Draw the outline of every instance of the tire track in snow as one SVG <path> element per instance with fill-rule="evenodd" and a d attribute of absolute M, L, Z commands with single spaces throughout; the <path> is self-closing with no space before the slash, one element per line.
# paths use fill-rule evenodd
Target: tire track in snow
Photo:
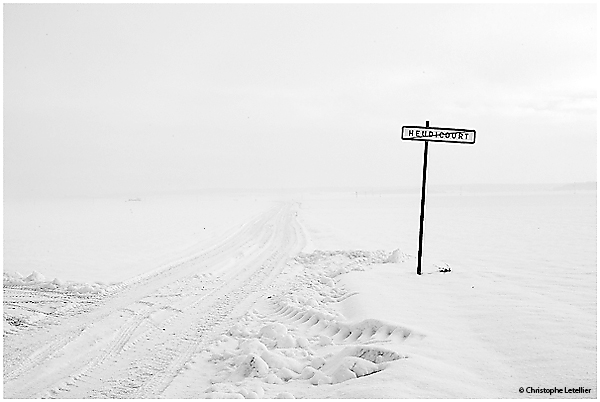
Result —
<path fill-rule="evenodd" d="M 4 375 L 4 397 L 11 397 L 13 383 L 17 389 L 15 395 L 23 398 L 23 392 L 27 395 L 32 395 L 35 389 L 40 388 L 40 378 L 31 379 L 21 374 L 38 370 L 42 379 L 49 376 L 43 370 L 42 364 L 58 354 L 69 345 L 73 346 L 83 332 L 98 322 L 109 323 L 115 312 L 133 304 L 154 291 L 163 284 L 184 275 L 191 269 L 198 271 L 198 264 L 206 263 L 204 268 L 212 265 L 211 261 L 222 256 L 224 252 L 251 242 L 263 225 L 271 219 L 277 212 L 277 208 L 272 208 L 245 225 L 238 231 L 216 246 L 192 258 L 188 262 L 179 263 L 133 279 L 124 284 L 116 286 L 113 290 L 116 294 L 107 300 L 101 308 L 95 310 L 89 316 L 83 317 L 79 316 L 74 320 L 63 320 L 65 326 L 50 329 L 50 334 L 45 337 L 42 342 L 34 338 L 32 342 L 40 344 L 31 350 L 31 345 L 26 345 L 30 351 L 28 355 L 14 359 L 19 361 L 9 373 Z M 70 361 L 70 371 L 77 367 L 78 374 L 82 374 L 94 359 L 93 358 L 80 364 L 76 361 Z M 27 290 L 30 298 L 39 293 L 32 290 Z M 48 338 L 55 340 L 48 343 Z M 7 359 L 5 353 L 5 368 Z"/>
<path fill-rule="evenodd" d="M 286 267 L 270 288 L 270 296 L 260 302 L 224 334 L 213 340 L 204 357 L 211 365 L 190 366 L 190 372 L 165 392 L 164 397 L 209 398 L 273 398 L 314 397 L 310 394 L 314 386 L 330 386 L 377 373 L 386 369 L 395 362 L 409 357 L 399 349 L 408 338 L 422 339 L 423 335 L 403 326 L 374 319 L 366 319 L 360 322 L 348 322 L 335 306 L 350 295 L 334 278 L 351 270 L 364 270 L 369 264 L 389 261 L 387 252 L 336 251 L 328 252 L 317 251 L 311 254 L 302 254 L 286 263 Z M 209 372 L 207 381 L 199 382 L 198 378 L 207 377 L 203 372 Z"/>
<path fill-rule="evenodd" d="M 234 320 L 236 313 L 243 314 L 246 305 L 250 305 L 291 255 L 298 252 L 297 226 L 291 205 L 283 205 L 267 211 L 243 227 L 220 244 L 191 259 L 134 279 L 114 289 L 114 293 L 101 306 L 72 323 L 54 331 L 54 342 L 35 350 L 4 379 L 4 396 L 21 398 L 36 397 L 129 397 L 138 398 L 158 396 L 179 372 L 209 333 L 216 333 Z M 218 280 L 204 280 L 199 274 L 206 275 L 216 270 L 221 270 Z M 246 255 L 239 256 L 239 250 L 246 251 Z"/>
<path fill-rule="evenodd" d="M 248 310 L 259 293 L 264 290 L 269 280 L 276 276 L 289 256 L 291 252 L 300 250 L 292 250 L 296 244 L 295 232 L 292 228 L 290 211 L 288 205 L 278 217 L 272 235 L 263 244 L 266 248 L 247 265 L 237 278 L 232 278 L 232 283 L 227 283 L 212 294 L 214 301 L 212 305 L 205 310 L 195 325 L 191 327 L 183 338 L 175 338 L 172 343 L 176 343 L 171 347 L 160 348 L 163 354 L 163 365 L 167 365 L 166 370 L 159 370 L 152 380 L 145 382 L 131 394 L 126 396 L 133 398 L 139 398 L 155 396 L 160 394 L 178 374 L 185 364 L 201 346 L 202 341 L 221 332 L 235 321 Z"/>
<path fill-rule="evenodd" d="M 71 293 L 59 292 L 52 290 L 37 291 L 25 288 L 12 287 L 4 288 L 4 303 L 7 304 L 7 300 L 15 300 L 22 303 L 28 302 L 34 304 L 40 303 L 45 304 L 58 304 L 54 311 L 46 313 L 44 319 L 30 322 L 31 317 L 26 321 L 28 329 L 5 330 L 4 365 L 4 382 L 14 379 L 58 354 L 71 342 L 77 338 L 85 330 L 85 326 L 75 324 L 57 334 L 53 333 L 46 337 L 43 342 L 21 345 L 19 349 L 25 354 L 17 359 L 7 358 L 6 339 L 12 335 L 19 339 L 24 338 L 30 335 L 58 324 L 57 315 L 66 316 L 74 316 L 84 311 L 89 311 L 97 305 L 99 300 L 94 296 L 83 296 Z M 72 303 L 74 298 L 77 303 Z"/>

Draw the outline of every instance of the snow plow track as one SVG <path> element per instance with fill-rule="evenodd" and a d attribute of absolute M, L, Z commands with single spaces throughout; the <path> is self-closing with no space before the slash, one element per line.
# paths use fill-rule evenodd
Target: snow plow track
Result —
<path fill-rule="evenodd" d="M 92 305 L 86 304 L 86 311 L 78 313 L 70 309 L 63 315 L 59 310 L 46 319 L 38 319 L 35 326 L 4 334 L 4 398 L 158 398 L 203 344 L 233 324 L 250 309 L 257 300 L 265 297 L 264 293 L 289 260 L 303 248 L 304 235 L 295 218 L 296 204 L 278 204 L 246 224 L 213 247 L 187 260 L 133 279 L 113 288 L 109 294 Z"/>

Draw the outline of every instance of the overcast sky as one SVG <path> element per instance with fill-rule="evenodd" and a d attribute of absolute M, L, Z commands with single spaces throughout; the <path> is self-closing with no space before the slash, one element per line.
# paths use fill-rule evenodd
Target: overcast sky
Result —
<path fill-rule="evenodd" d="M 527 4 L 481 5 L 352 4 L 348 5 L 239 4 L 235 5 L 4 4 L 4 196 L 130 193 L 171 189 L 255 187 L 382 186 L 420 185 L 424 143 L 399 140 L 402 125 L 425 125 L 476 129 L 475 145 L 430 143 L 428 181 L 432 184 L 485 183 L 557 183 L 596 180 L 596 5 Z"/>

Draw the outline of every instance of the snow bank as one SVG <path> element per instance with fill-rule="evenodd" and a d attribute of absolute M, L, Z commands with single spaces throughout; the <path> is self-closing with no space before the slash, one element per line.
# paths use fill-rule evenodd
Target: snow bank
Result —
<path fill-rule="evenodd" d="M 82 295 L 85 294 L 105 294 L 111 285 L 100 282 L 90 283 L 69 281 L 58 278 L 51 280 L 47 280 L 44 275 L 34 270 L 31 274 L 25 277 L 17 271 L 13 272 L 3 272 L 3 287 L 21 287 L 33 290 L 48 290 L 65 292 L 69 292 Z"/>
<path fill-rule="evenodd" d="M 340 302 L 352 296 L 335 279 L 347 272 L 366 270 L 373 264 L 381 264 L 401 258 L 405 255 L 398 250 L 392 253 L 382 251 L 323 251 L 317 250 L 309 254 L 303 253 L 288 263 L 287 273 L 296 272 L 294 280 L 280 284 L 275 293 L 269 296 L 261 309 L 253 309 L 245 315 L 222 336 L 213 342 L 206 352 L 210 355 L 209 361 L 214 364 L 217 374 L 212 380 L 213 385 L 204 390 L 204 398 L 232 398 L 261 396 L 256 387 L 267 389 L 270 396 L 280 398 L 296 398 L 293 389 L 304 386 L 332 386 L 384 371 L 392 364 L 407 358 L 406 354 L 396 350 L 404 341 L 415 333 L 409 328 L 375 319 L 366 319 L 350 323 L 339 311 Z"/>

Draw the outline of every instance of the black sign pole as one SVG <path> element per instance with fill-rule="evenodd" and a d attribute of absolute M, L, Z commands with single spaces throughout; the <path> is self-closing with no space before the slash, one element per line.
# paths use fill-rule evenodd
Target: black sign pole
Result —
<path fill-rule="evenodd" d="M 418 260 L 417 271 L 417 275 L 421 275 L 422 248 L 423 238 L 424 217 L 425 209 L 426 175 L 427 170 L 428 148 L 429 141 L 425 141 L 424 151 L 423 170 L 422 180 L 421 203 L 420 221 L 419 238 Z M 429 128 L 429 121 L 426 121 L 426 127 Z"/>

